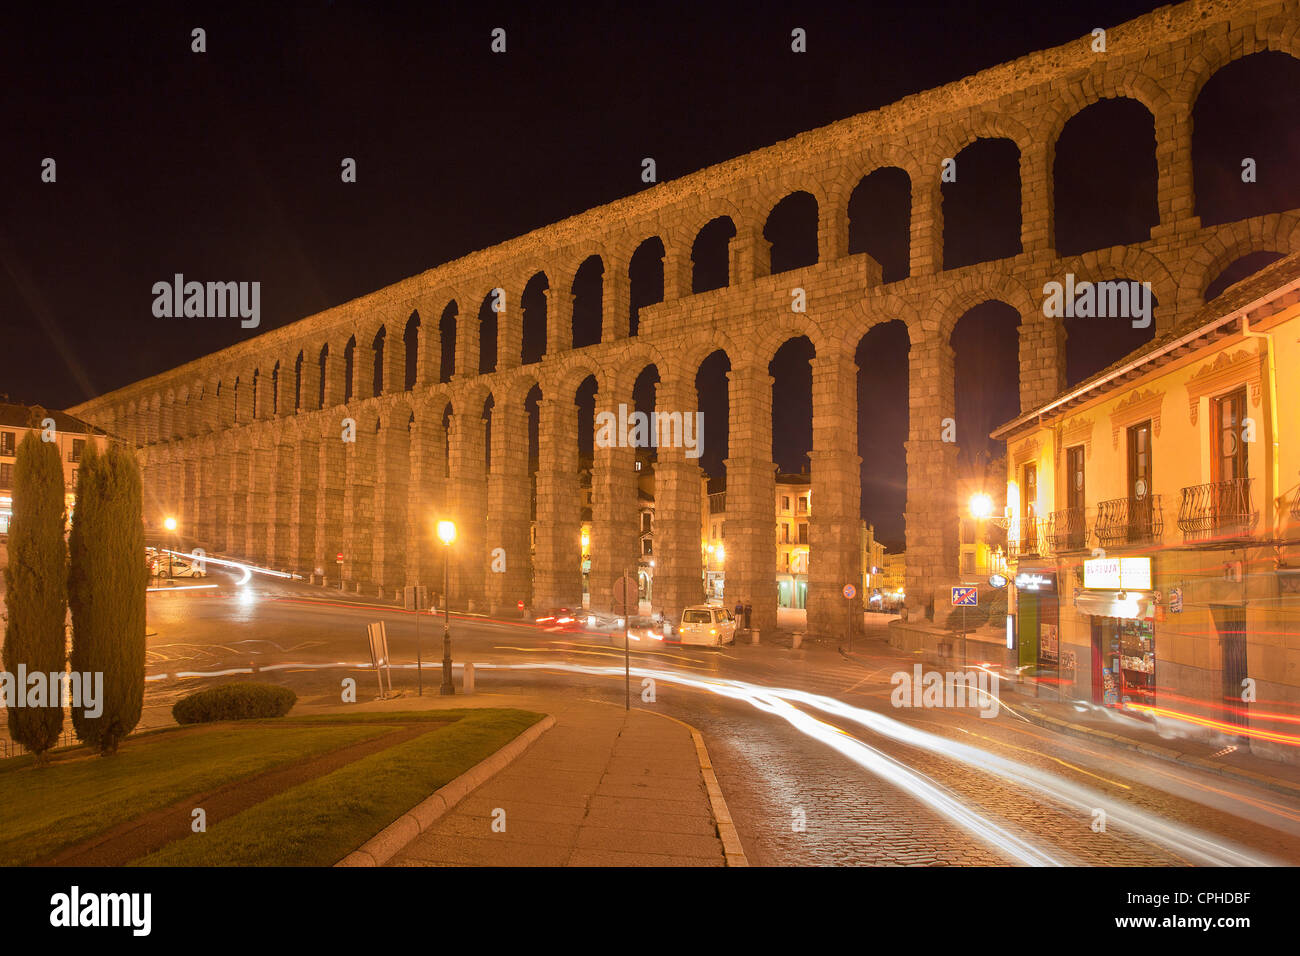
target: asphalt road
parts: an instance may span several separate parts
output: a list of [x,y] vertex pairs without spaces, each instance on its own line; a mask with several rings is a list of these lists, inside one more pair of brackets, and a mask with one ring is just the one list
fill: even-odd
[[[702,730],[751,863],[763,865],[903,864],[908,865],[1237,865],[1300,862],[1300,802],[1274,791],[1042,728],[1004,709],[992,720],[972,709],[891,707],[889,675],[912,664],[885,644],[882,620],[853,660],[831,647],[738,646],[720,649],[676,648],[642,640],[631,647],[632,706],[659,709]],[[416,616],[392,608],[355,606],[353,597],[259,577],[240,587],[235,576],[216,571],[202,582],[218,587],[149,594],[149,703],[165,703],[214,676],[259,670],[291,684],[305,701],[337,699],[343,677],[354,676],[362,695],[374,694],[365,624],[385,620],[397,689],[415,693]],[[453,615],[453,659],[475,662],[479,690],[499,693],[560,689],[592,700],[624,701],[622,637]],[[424,691],[437,692],[443,619],[423,614],[419,622]],[[644,679],[654,680],[653,701],[642,698]]]

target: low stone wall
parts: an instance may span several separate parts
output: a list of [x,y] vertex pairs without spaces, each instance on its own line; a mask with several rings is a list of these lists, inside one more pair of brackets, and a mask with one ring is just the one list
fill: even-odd
[[944,667],[963,661],[963,639],[965,646],[965,661],[970,662],[985,661],[1003,663],[1006,659],[1007,652],[1002,634],[984,630],[970,632],[965,637],[930,624],[899,620],[889,623],[889,641],[892,646],[901,650],[918,653],[925,662]]

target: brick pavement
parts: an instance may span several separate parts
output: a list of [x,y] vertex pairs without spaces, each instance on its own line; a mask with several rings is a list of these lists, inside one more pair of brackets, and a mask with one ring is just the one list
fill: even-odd
[[[581,700],[550,697],[537,701],[511,699],[511,705],[552,713],[557,722],[527,752],[480,787],[393,858],[392,865],[575,866],[723,866],[725,861],[692,737],[686,726],[651,713]],[[494,832],[494,818],[504,822],[504,832]]]

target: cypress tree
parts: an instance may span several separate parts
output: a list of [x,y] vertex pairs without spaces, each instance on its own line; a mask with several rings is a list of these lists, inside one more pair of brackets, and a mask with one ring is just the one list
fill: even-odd
[[145,648],[145,590],[147,585],[142,514],[142,490],[139,469],[132,453],[114,444],[103,455],[92,451],[83,458],[78,475],[77,498],[70,540],[69,600],[73,618],[72,668],[77,671],[103,674],[102,714],[90,719],[82,710],[73,710],[73,723],[80,739],[107,755],[115,752],[119,743],[138,724],[143,704]]
[[64,538],[65,518],[64,475],[58,444],[41,440],[37,432],[30,430],[19,445],[14,472],[13,506],[8,545],[8,565],[5,569],[7,617],[3,653],[4,670],[13,676],[15,695],[23,699],[24,706],[10,706],[6,713],[11,737],[36,755],[38,763],[44,763],[44,753],[56,744],[64,723],[58,685],[47,687],[46,706],[25,706],[27,688],[18,684],[19,665],[24,665],[27,674],[64,673],[67,657],[65,626],[67,599],[67,558]]

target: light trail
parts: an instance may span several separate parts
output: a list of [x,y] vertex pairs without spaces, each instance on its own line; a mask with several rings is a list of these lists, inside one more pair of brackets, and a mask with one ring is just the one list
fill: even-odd
[[[1279,866],[1280,862],[1173,822],[1046,771],[905,724],[881,714],[849,705],[833,698],[788,688],[768,688],[723,678],[703,680],[679,673],[632,667],[632,673],[748,702],[757,708],[780,716],[798,729],[890,781],[1004,853],[1028,863],[1017,844],[997,842],[1007,832],[970,811],[960,808],[969,817],[956,815],[953,798],[940,792],[944,801],[934,800],[933,784],[887,756],[790,706],[790,702],[802,703],[860,725],[892,740],[954,760],[1039,793],[1081,812],[1081,820],[1090,820],[1095,809],[1104,811],[1107,822],[1181,856],[1212,866]],[[556,664],[478,664],[482,668],[517,669],[557,669],[597,675],[621,676],[622,669]],[[1044,862],[1054,862],[1039,851],[1028,848]],[[851,739],[858,747],[843,743]]]
[[[685,685],[748,703],[757,709],[780,717],[806,735],[834,749],[870,772],[895,785],[999,852],[1022,864],[1034,866],[1060,866],[1066,864],[964,805],[953,795],[928,778],[853,736],[792,706],[776,692],[731,680],[700,680],[677,674],[638,667],[630,669],[633,674]],[[488,664],[475,664],[477,668],[515,670],[561,670],[600,676],[623,676],[623,669],[558,663]]]

